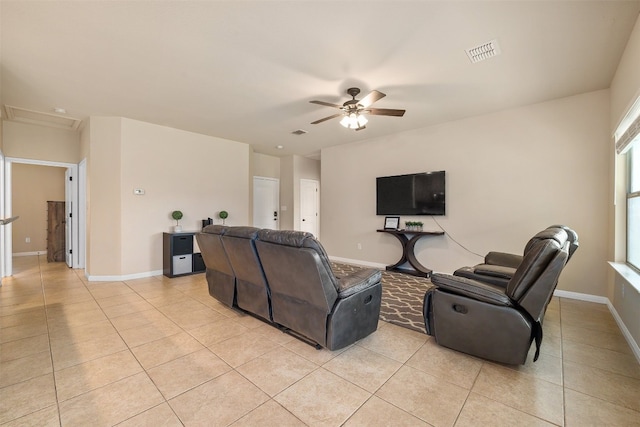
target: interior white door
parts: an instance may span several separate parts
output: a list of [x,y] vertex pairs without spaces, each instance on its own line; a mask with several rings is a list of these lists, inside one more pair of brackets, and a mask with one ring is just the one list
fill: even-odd
[[253,180],[253,223],[254,227],[279,230],[279,180],[274,178],[254,177]]
[[301,179],[300,182],[300,221],[299,230],[312,233],[317,238],[319,238],[319,182],[315,180]]
[[73,248],[73,229],[72,225],[73,219],[73,207],[72,196],[73,190],[72,186],[74,185],[71,168],[67,168],[65,172],[65,256],[66,262],[69,267],[73,267],[73,258],[72,254]]

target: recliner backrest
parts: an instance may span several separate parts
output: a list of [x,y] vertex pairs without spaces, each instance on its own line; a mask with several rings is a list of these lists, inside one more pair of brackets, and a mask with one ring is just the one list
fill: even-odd
[[579,246],[578,235],[576,231],[564,225],[553,225],[547,228],[562,228],[567,234],[569,243],[567,263],[573,255],[573,254]]
[[[312,257],[317,266],[317,272],[322,280],[323,286],[327,288],[328,293],[332,294],[338,290],[338,283],[331,266],[329,258],[320,242],[316,240],[312,234],[307,232],[287,230],[282,231],[266,229],[263,229],[258,232],[257,246],[261,242],[266,242],[294,248],[304,248],[308,250],[297,255],[295,250],[291,252],[291,257],[299,257],[300,259]],[[278,268],[297,268],[293,263],[293,258],[290,258],[286,263],[278,265]]]
[[202,230],[204,231],[197,236],[197,240],[200,247],[204,262],[206,267],[210,269],[219,271],[229,275],[234,275],[233,271],[229,262],[225,251],[223,247],[221,238],[227,231],[229,227],[218,225],[209,225]]
[[322,245],[309,233],[297,231],[281,231],[264,229],[258,232],[258,238],[255,243],[270,289],[273,321],[299,333],[323,346],[326,346],[327,332],[327,319],[338,299],[337,281]]
[[271,313],[269,300],[270,294],[268,285],[255,246],[259,228],[244,226],[230,227],[222,237],[222,242],[236,277],[237,303],[239,307],[271,321]]
[[534,320],[539,321],[544,313],[547,304],[557,284],[558,278],[568,258],[569,242],[567,232],[561,228],[547,228],[534,236],[526,245],[522,262],[509,282],[505,291],[507,296],[515,301],[532,316]]

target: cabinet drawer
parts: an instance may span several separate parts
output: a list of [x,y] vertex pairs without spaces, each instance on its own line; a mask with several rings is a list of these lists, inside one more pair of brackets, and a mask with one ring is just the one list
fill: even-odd
[[193,252],[193,235],[172,235],[173,243],[173,255],[177,255],[190,254]]
[[173,275],[176,275],[190,273],[192,272],[192,257],[191,253],[186,255],[179,255],[173,256]]

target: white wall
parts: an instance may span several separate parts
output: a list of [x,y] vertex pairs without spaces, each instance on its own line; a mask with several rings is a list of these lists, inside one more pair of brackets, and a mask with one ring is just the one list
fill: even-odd
[[281,158],[280,167],[280,203],[281,207],[286,206],[286,210],[280,212],[280,228],[291,230],[299,229],[300,211],[300,179],[309,179],[321,181],[321,170],[320,161],[296,155]]
[[268,155],[259,153],[252,153],[252,163],[251,167],[252,171],[251,175],[256,176],[280,179],[280,158],[278,157]]
[[[640,94],[640,17],[639,17],[627,45],[611,85],[611,111],[610,134],[612,135],[621,120],[630,106]],[[609,238],[608,243],[610,260],[624,263],[626,259],[626,159],[624,155],[616,155],[612,141],[609,148],[611,193],[610,199],[614,199],[613,192],[617,201],[616,205],[610,204],[610,211]],[[608,278],[608,297],[636,343],[636,349],[640,341],[640,292],[634,288],[621,276],[610,270]]]
[[[604,90],[577,96],[447,123],[363,142],[329,148],[322,151],[321,227],[323,244],[331,256],[383,264],[394,264],[401,256],[400,246],[395,237],[374,231],[383,226],[383,217],[375,216],[375,180],[377,176],[440,170],[447,171],[447,216],[435,218],[452,237],[472,251],[482,254],[492,250],[521,253],[528,239],[539,230],[556,223],[569,225],[579,233],[581,246],[561,277],[559,289],[602,296],[606,294],[606,251],[608,211],[609,91]],[[422,238],[416,246],[417,259],[424,265],[437,271],[450,272],[461,266],[477,264],[481,259],[460,247],[449,237]],[[428,231],[440,228],[428,217],[402,217],[401,221],[421,219]]]
[[[248,225],[249,187],[249,145],[123,118],[92,117],[89,163],[89,202],[91,243],[88,256],[92,261],[88,275],[97,281],[112,276],[130,277],[162,271],[162,232],[168,232],[175,223],[169,214],[174,210],[181,210],[185,216],[180,222],[185,231],[201,229],[201,220],[209,217],[216,218],[221,209],[229,212],[228,225]],[[136,196],[132,191],[137,188],[143,189],[146,195]]]
[[3,138],[4,144],[3,151],[5,156],[9,157],[67,163],[78,163],[80,160],[79,155],[80,153],[79,148],[80,144],[78,132],[74,131],[21,123],[12,121],[4,121],[3,132]]
[[46,252],[48,247],[47,239],[49,226],[48,221],[48,201],[65,201],[65,168],[15,163],[12,167],[12,193],[13,197],[12,214],[21,218],[12,224],[12,249],[14,254],[25,253]]

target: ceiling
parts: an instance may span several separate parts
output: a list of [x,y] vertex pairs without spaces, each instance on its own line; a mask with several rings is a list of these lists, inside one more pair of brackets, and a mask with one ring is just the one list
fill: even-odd
[[[1,31],[0,104],[53,114],[55,106],[64,108],[69,116],[85,120],[89,116],[121,116],[251,144],[257,152],[279,156],[295,154],[314,157],[325,147],[368,139],[522,105],[608,88],[640,10],[640,1],[236,1],[0,1]],[[388,95],[373,106],[407,110],[405,117],[370,116],[367,128],[358,132],[341,127],[337,118],[314,126],[309,123],[339,111],[308,102],[315,99],[340,104],[349,99],[345,89],[356,86],[362,89],[361,97],[374,88]],[[502,54],[475,64],[468,59],[465,50],[496,39]],[[303,135],[291,134],[300,128],[309,132]]]

